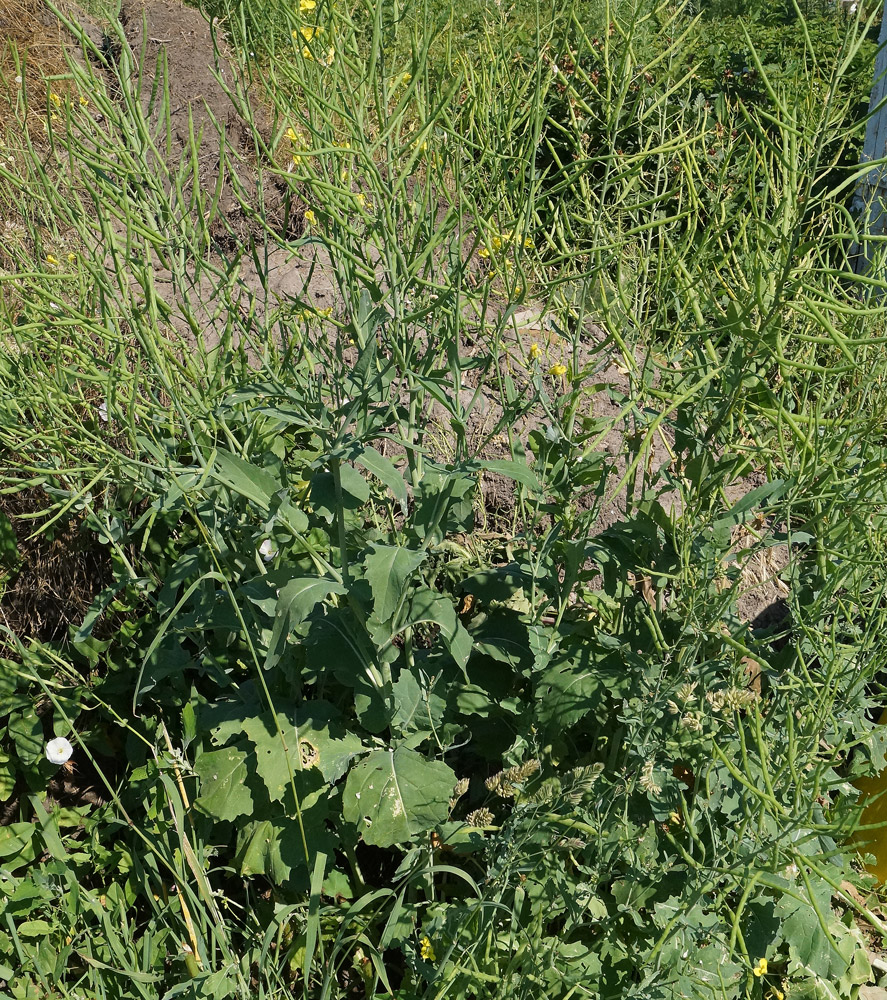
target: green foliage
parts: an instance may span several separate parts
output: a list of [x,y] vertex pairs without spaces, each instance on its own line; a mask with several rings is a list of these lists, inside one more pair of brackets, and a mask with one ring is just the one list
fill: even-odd
[[[315,214],[295,237],[237,184],[248,244],[199,185],[196,153],[174,179],[160,160],[128,50],[121,47],[112,96],[80,65],[99,116],[50,126],[50,155],[29,154],[10,199],[41,200],[55,236],[76,233],[89,266],[63,281],[19,249],[9,353],[0,370],[1,442],[10,483],[43,487],[53,518],[78,517],[108,556],[113,578],[65,642],[11,635],[1,667],[0,788],[11,807],[0,835],[0,976],[13,997],[387,996],[432,998],[719,997],[850,996],[873,976],[864,935],[887,930],[856,889],[870,887],[850,839],[859,818],[854,779],[884,768],[882,635],[885,624],[884,319],[883,280],[846,267],[859,96],[867,52],[863,25],[822,13],[777,23],[762,10],[716,44],[712,18],[730,14],[651,5],[578,6],[536,26],[502,11],[435,39],[415,9],[254,6],[224,9],[235,43],[261,42],[273,125],[260,129],[245,97],[254,63],[243,57],[229,93],[255,135],[257,187],[279,183]],[[323,251],[337,298],[329,316],[302,295],[258,304],[240,269],[291,248]],[[744,608],[757,566],[781,586],[786,615],[755,623]],[[199,290],[223,318],[219,345],[207,346],[203,305],[165,288]],[[75,771],[60,771],[43,756],[51,735],[72,738]],[[130,164],[130,176],[168,178],[167,187],[119,183],[94,163]],[[517,317],[530,291],[545,300],[545,319],[528,329]],[[165,324],[176,308],[194,337],[184,351]],[[19,568],[11,523],[0,518],[6,570]],[[58,318],[59,298],[91,337],[78,340]],[[734,55],[755,68],[741,84],[724,82]],[[325,44],[304,55],[306,20]],[[442,49],[468,38],[481,58]],[[91,795],[66,806],[66,782]]]

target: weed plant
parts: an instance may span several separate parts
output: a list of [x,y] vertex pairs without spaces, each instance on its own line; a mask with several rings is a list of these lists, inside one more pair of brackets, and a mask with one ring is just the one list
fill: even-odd
[[[650,4],[601,10],[596,35],[579,7],[533,23],[498,9],[474,36],[477,59],[454,50],[429,10],[302,3],[300,10],[244,5],[211,11],[233,39],[237,73],[221,78],[252,139],[245,152],[222,142],[220,167],[248,224],[248,240],[199,181],[196,134],[187,157],[169,167],[170,108],[162,67],[151,89],[121,31],[100,48],[75,28],[86,58],[72,61],[64,97],[22,92],[15,167],[1,164],[4,221],[0,435],[7,491],[41,490],[46,502],[33,533],[72,523],[107,553],[112,578],[63,642],[7,631],[0,669],[4,727],[0,755],[0,975],[7,997],[315,997],[319,998],[846,997],[874,978],[868,951],[886,932],[864,865],[868,839],[852,780],[884,768],[882,633],[885,627],[884,284],[878,248],[870,272],[855,275],[847,252],[866,238],[847,208],[857,180],[859,70],[870,25],[840,16],[827,47],[795,7],[796,78],[777,78],[746,36],[758,97],[703,90],[686,56],[701,46],[706,23],[690,9]],[[310,293],[277,295],[269,275],[288,252],[308,254],[337,293],[328,311]],[[742,611],[759,566],[782,584],[782,614],[752,623]],[[14,587],[22,519],[0,521],[5,587]],[[73,771],[49,763],[43,749],[53,735],[74,744]],[[284,224],[263,195],[277,183],[290,193]],[[41,102],[46,139],[24,126]],[[260,78],[271,126],[256,119]],[[546,318],[527,333],[530,300]]]

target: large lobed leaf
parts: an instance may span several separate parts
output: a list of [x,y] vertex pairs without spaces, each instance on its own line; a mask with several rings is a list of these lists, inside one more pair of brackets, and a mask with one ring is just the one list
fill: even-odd
[[426,760],[417,752],[401,747],[395,750],[381,750],[372,753],[349,772],[343,796],[343,811],[346,821],[357,824],[364,841],[368,844],[385,847],[414,840],[447,819],[449,800],[456,782],[455,774],[448,766],[440,762]]

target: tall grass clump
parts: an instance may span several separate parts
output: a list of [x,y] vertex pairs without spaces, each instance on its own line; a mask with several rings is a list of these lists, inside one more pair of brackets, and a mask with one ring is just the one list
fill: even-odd
[[[219,130],[219,178],[205,186],[196,128],[180,161],[169,157],[173,116],[165,67],[144,68],[118,25],[101,46],[70,22],[82,49],[59,96],[22,93],[14,165],[3,165],[0,394],[4,495],[29,496],[32,506],[0,516],[0,586],[11,595],[66,529],[103,567],[80,618],[62,636],[6,626],[2,661],[0,976],[11,996],[488,998],[849,996],[877,978],[869,954],[887,932],[867,865],[877,829],[863,822],[856,779],[882,771],[884,586],[883,262],[857,275],[850,254],[867,237],[848,207],[858,177],[860,69],[872,24],[792,9],[797,73],[782,77],[761,58],[748,20],[749,94],[693,69],[711,12],[660,4],[570,6],[551,19],[498,9],[460,37],[438,8],[367,4],[212,8],[235,53],[218,80],[249,138],[235,147]],[[74,766],[51,764],[43,750],[51,736],[71,742]],[[282,289],[278,275],[299,258],[306,282]],[[28,130],[39,105],[46,132]]]

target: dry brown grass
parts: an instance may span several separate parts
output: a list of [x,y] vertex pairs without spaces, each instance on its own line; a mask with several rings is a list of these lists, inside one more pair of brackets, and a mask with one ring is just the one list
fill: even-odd
[[22,119],[26,120],[32,142],[42,143],[48,89],[62,95],[69,89],[65,81],[51,79],[66,74],[65,52],[67,43],[65,30],[42,0],[0,0],[0,141],[7,150],[21,146]]
[[[70,88],[63,78],[67,71],[65,56],[66,39],[63,27],[42,0],[0,0],[0,165],[12,175],[24,170],[28,142],[41,157],[48,147],[46,127],[47,104],[50,91],[63,96]],[[22,207],[16,200],[14,185],[4,184],[0,175],[0,268],[15,273],[22,254],[31,255],[36,251],[30,227],[22,216]],[[8,286],[0,290],[4,300],[0,309],[0,318],[14,315],[17,298]]]

